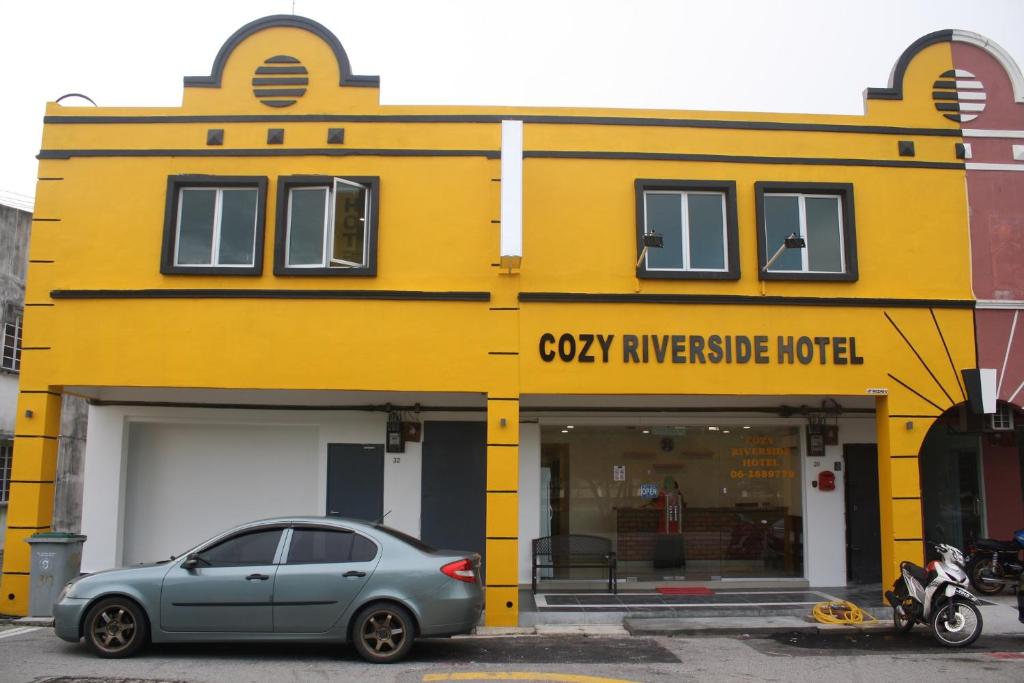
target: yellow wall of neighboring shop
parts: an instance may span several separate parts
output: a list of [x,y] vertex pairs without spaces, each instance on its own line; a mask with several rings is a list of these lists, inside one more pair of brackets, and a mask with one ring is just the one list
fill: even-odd
[[[227,60],[221,87],[186,87],[182,108],[67,108],[48,103],[31,246],[19,415],[32,408],[32,421],[19,419],[0,612],[22,614],[27,608],[28,534],[49,527],[61,387],[127,387],[479,393],[488,399],[487,492],[488,624],[517,624],[518,616],[518,524],[518,399],[525,394],[689,394],[726,396],[856,395],[887,388],[878,416],[885,582],[891,582],[899,559],[920,559],[920,535],[920,491],[912,464],[930,421],[954,401],[955,369],[974,367],[973,317],[970,309],[903,305],[892,300],[971,300],[964,170],[926,167],[922,163],[956,164],[954,152],[956,125],[935,114],[929,85],[953,63],[946,42],[926,47],[909,63],[903,101],[872,100],[864,117],[666,111],[381,106],[377,87],[340,86],[335,53],[312,31],[280,27],[259,31],[239,43]],[[380,176],[378,274],[374,277],[302,277],[273,275],[277,177],[292,174]],[[635,181],[639,178],[733,180],[737,185],[740,280],[636,280]],[[168,175],[255,175],[269,178],[262,276],[162,275],[159,269]],[[855,283],[759,281],[754,198],[755,181],[853,183],[860,278]],[[629,335],[767,336],[770,361],[765,363],[625,363],[620,344]],[[484,301],[255,299],[247,298],[56,298],[53,290],[170,290],[375,290],[486,293]],[[523,262],[515,272],[499,269],[500,118],[525,118]],[[290,108],[273,111],[253,96],[251,80],[255,67],[272,54],[293,54],[310,70],[308,91]],[[862,364],[778,363],[778,336],[854,338]],[[615,335],[608,363],[542,361],[538,348],[543,334]],[[535,302],[520,293],[744,295],[727,303]],[[757,302],[760,297],[817,297],[815,305]],[[326,144],[329,127],[345,128],[344,145]],[[285,144],[267,145],[269,127],[285,129]],[[897,141],[915,141],[916,157],[899,157]],[[553,152],[602,153],[605,158],[554,158]],[[224,145],[207,146],[207,130],[224,129]],[[651,154],[715,155],[671,160],[639,158]],[[660,125],[615,125],[615,120],[662,119]],[[922,416],[913,433],[903,429],[904,415]],[[317,119],[325,114],[364,117],[340,122]],[[538,116],[584,118],[542,123]],[[469,121],[429,120],[441,116],[472,117]],[[941,371],[936,382],[924,365]]]

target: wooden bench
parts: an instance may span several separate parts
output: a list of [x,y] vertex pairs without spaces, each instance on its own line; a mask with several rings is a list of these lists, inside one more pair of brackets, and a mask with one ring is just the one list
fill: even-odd
[[[578,534],[545,536],[532,541],[532,591],[536,593],[539,569],[570,568],[606,568],[608,572],[608,589],[612,594],[617,593],[617,567],[616,554],[612,547],[612,540],[602,537]],[[546,558],[546,563],[541,558]]]

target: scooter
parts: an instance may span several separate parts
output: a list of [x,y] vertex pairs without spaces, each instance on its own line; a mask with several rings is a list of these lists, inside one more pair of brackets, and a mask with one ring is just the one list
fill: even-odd
[[1024,571],[1024,564],[1020,559],[1020,552],[1024,547],[1024,528],[1014,532],[1013,539],[1008,542],[994,539],[979,539],[967,549],[967,562],[966,567],[972,587],[979,593],[986,595],[993,595],[999,593],[1007,586],[1017,586]]
[[916,622],[929,625],[936,639],[942,644],[949,647],[964,647],[970,645],[980,636],[983,626],[982,616],[977,604],[977,599],[967,588],[969,584],[968,576],[964,570],[964,556],[957,548],[944,544],[932,544],[942,560],[929,562],[926,569],[908,561],[900,562],[901,577],[894,583],[893,589],[884,594],[893,609],[894,626],[899,633],[909,632]]

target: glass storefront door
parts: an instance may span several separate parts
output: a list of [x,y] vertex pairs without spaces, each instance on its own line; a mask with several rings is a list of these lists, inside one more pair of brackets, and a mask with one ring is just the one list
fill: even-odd
[[[803,577],[802,508],[800,485],[800,428],[790,426],[723,425],[678,426],[568,425],[542,427],[542,464],[541,534],[589,534],[612,538],[618,556],[620,577],[641,580],[789,577]],[[587,570],[557,570],[554,578],[600,578]]]

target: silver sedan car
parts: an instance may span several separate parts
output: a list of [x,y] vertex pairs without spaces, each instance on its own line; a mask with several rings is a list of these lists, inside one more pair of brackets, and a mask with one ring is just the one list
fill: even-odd
[[469,633],[478,623],[483,607],[483,591],[479,579],[480,557],[477,553],[437,550],[408,535],[383,526],[341,518],[296,517],[259,521],[234,528],[171,560],[96,573],[73,580],[65,586],[54,609],[56,635],[75,643],[82,638],[99,657],[128,657],[149,642],[308,641],[350,642],[361,656],[372,662],[387,663],[401,660],[409,651],[415,637],[440,637]]

